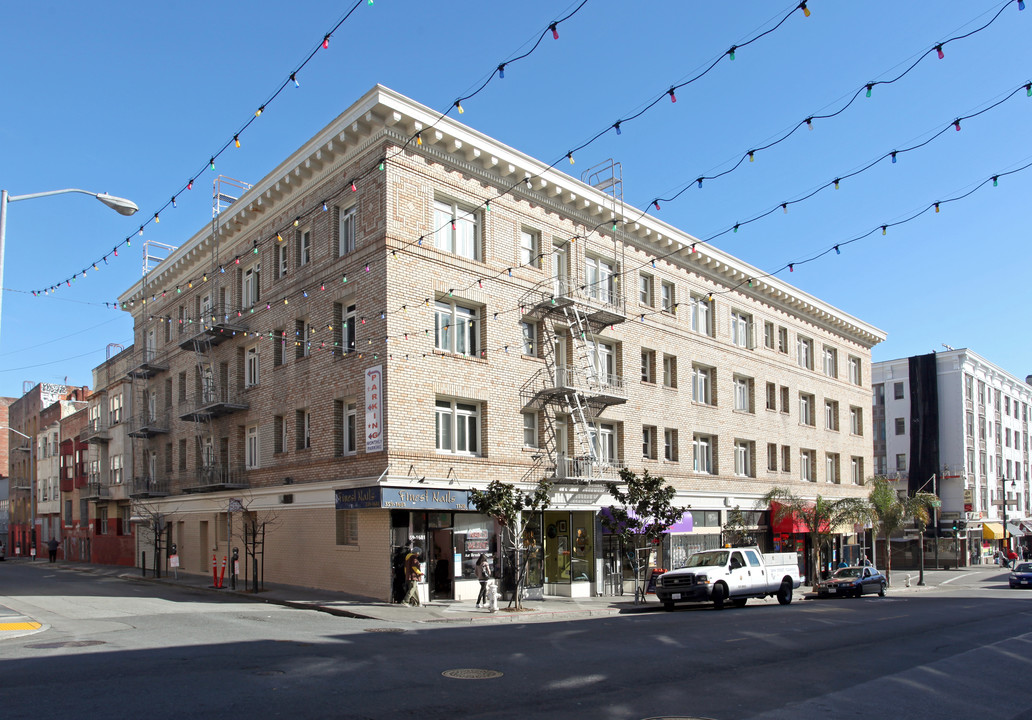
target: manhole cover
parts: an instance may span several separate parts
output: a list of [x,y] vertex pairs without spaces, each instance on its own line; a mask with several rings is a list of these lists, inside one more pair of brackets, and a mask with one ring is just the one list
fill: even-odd
[[87,641],[64,641],[28,644],[26,647],[36,649],[49,649],[69,647],[82,647],[106,644],[105,641],[93,640]]
[[398,628],[367,628],[363,631],[374,633],[399,633],[404,632],[404,629]]
[[489,679],[502,677],[503,673],[496,671],[481,669],[455,669],[444,671],[441,675],[454,679]]

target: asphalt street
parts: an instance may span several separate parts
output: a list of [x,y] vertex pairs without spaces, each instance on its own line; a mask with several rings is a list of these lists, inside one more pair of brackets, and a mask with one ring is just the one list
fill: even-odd
[[1032,718],[1032,592],[1007,589],[1006,574],[996,568],[955,574],[926,591],[860,599],[805,600],[784,607],[770,601],[717,612],[708,606],[565,621],[476,626],[348,618],[171,586],[74,572],[9,565],[0,569],[0,605],[44,625],[38,633],[0,636],[0,714],[5,720],[53,714],[166,717],[209,716],[375,718],[599,718],[704,717],[718,720],[809,717]]

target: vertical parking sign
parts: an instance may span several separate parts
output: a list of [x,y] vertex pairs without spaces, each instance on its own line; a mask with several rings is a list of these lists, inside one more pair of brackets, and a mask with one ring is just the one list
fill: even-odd
[[365,450],[368,453],[383,451],[382,416],[382,366],[376,366],[367,369],[365,375],[365,387],[366,391],[365,406]]

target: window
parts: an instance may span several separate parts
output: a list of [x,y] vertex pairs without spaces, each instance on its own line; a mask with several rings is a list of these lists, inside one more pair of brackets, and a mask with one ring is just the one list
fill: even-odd
[[663,383],[665,387],[672,388],[677,388],[677,360],[676,356],[663,354]]
[[751,413],[753,412],[753,381],[751,378],[736,376],[734,379],[734,410]]
[[187,468],[187,441],[184,439],[180,439],[178,449],[178,468],[180,472],[185,472]]
[[786,473],[791,472],[791,459],[792,455],[790,446],[785,445],[781,447],[782,463],[781,471]]
[[767,470],[773,472],[777,471],[778,457],[777,444],[773,443],[768,443],[767,448]]
[[780,412],[784,414],[790,414],[790,397],[789,388],[786,386],[780,386],[780,398],[781,402],[780,407]]
[[259,384],[259,346],[256,344],[245,349],[245,387],[251,387]]
[[295,428],[296,434],[295,441],[295,449],[299,451],[311,448],[311,413],[306,409],[296,410],[296,419]]
[[837,349],[828,346],[824,346],[823,351],[823,370],[825,375],[832,378],[838,378],[837,363]]
[[768,321],[764,321],[764,346],[769,349],[775,349],[775,327],[773,323]]
[[110,459],[110,483],[115,485],[122,484],[123,480],[123,457],[120,453],[116,455],[112,455]]
[[862,408],[854,406],[850,406],[850,432],[852,435],[863,436],[863,423]]
[[121,422],[122,416],[122,396],[120,392],[119,394],[112,395],[109,401],[109,423],[112,425]]
[[787,328],[782,327],[778,327],[778,350],[779,352],[787,355],[789,353],[788,334]]
[[731,316],[731,340],[733,344],[739,347],[748,348],[752,348],[752,316],[740,311],[732,311]]
[[895,418],[894,422],[895,430],[895,435],[905,435],[906,431],[905,418]]
[[311,350],[310,341],[312,330],[310,323],[307,319],[299,319],[295,321],[295,353],[296,359],[301,359],[310,356]]
[[884,406],[885,402],[885,389],[883,384],[877,384],[872,386],[873,394],[873,406]]
[[310,263],[312,259],[312,234],[310,228],[306,228],[298,232],[297,239],[298,266],[304,266]]
[[540,267],[540,234],[534,231],[525,228],[520,230],[520,252],[519,261],[521,266]]
[[965,374],[964,379],[964,394],[966,400],[973,400],[973,376]]
[[768,382],[766,385],[766,409],[769,410],[776,411],[777,407],[777,387],[775,383]]
[[358,545],[358,530],[359,510],[335,510],[336,530],[336,545],[341,546],[353,545]]
[[283,416],[274,416],[273,421],[273,452],[277,454],[285,452],[286,448],[286,441],[287,431],[286,418]]
[[713,436],[696,434],[693,438],[693,471],[700,473],[714,474],[713,455],[715,440]]
[[753,477],[753,462],[752,453],[753,444],[752,442],[741,440],[736,440],[734,445],[735,463],[735,475],[745,477]]
[[521,322],[522,344],[522,354],[527,356],[536,357],[537,353],[537,325],[532,321],[524,320]]
[[657,428],[654,426],[643,426],[642,438],[643,446],[643,458],[648,459],[656,459],[656,442]]
[[896,455],[896,471],[906,471],[907,467],[906,458],[906,453],[901,453]]
[[588,354],[594,370],[597,374],[599,379],[603,384],[610,385],[615,384],[615,361],[616,355],[615,350],[615,346],[609,343],[597,341],[587,343]]
[[643,348],[641,351],[641,382],[655,383],[655,351],[650,350]]
[[96,517],[97,533],[107,535],[109,530],[108,525],[108,507],[102,507],[98,506]]
[[338,218],[338,233],[337,252],[338,256],[342,256],[355,250],[356,244],[356,222],[357,218],[356,211],[357,206],[354,205],[347,208],[335,208]]
[[839,455],[835,453],[826,453],[826,475],[825,479],[827,483],[838,484],[840,483],[839,468]]
[[479,219],[476,212],[463,207],[454,202],[437,200],[434,206],[434,214],[435,248],[470,259],[479,259]]
[[800,479],[809,482],[816,482],[814,463],[815,465],[815,451],[804,449],[800,451]]
[[712,336],[712,303],[708,298],[700,295],[692,294],[690,298],[690,325],[692,330],[701,334]]
[[860,357],[850,356],[848,358],[849,378],[849,382],[854,385],[858,386],[862,386],[862,376],[861,361]]
[[259,446],[258,425],[248,426],[246,431],[245,452],[245,464],[246,468],[250,469],[259,467]]
[[666,461],[675,462],[678,460],[678,432],[676,429],[666,428],[664,431],[664,458]]
[[244,270],[242,281],[242,306],[248,308],[257,304],[260,298],[260,263],[256,263]]
[[343,338],[343,349],[344,353],[354,352],[356,348],[357,318],[356,305],[352,304],[347,306],[344,318]]
[[276,257],[277,278],[282,278],[287,275],[289,267],[289,254],[287,246],[285,243],[280,242],[276,247],[275,253]]
[[895,382],[893,389],[894,395],[894,399],[904,399],[904,386],[902,382]]
[[797,362],[799,366],[811,370],[813,369],[813,342],[810,338],[797,337]]
[[855,485],[860,485],[864,484],[863,459],[862,457],[853,456],[851,459],[850,473],[851,471],[851,483]]
[[710,405],[714,405],[715,401],[713,393],[714,377],[715,369],[706,367],[697,364],[693,366],[693,401],[700,404]]
[[449,301],[436,301],[435,348],[441,351],[470,356],[476,356],[478,350],[479,326],[477,311]]
[[586,282],[585,290],[589,297],[605,303],[611,303],[614,299],[614,264],[597,257],[585,256],[585,278]]
[[616,444],[616,427],[612,424],[597,424],[589,426],[590,441],[600,462],[607,463],[613,462],[617,460]]
[[185,371],[179,373],[179,382],[178,403],[185,403],[187,398],[187,374]]
[[661,284],[661,307],[664,312],[675,313],[676,305],[675,288],[672,282],[663,281]]
[[535,412],[522,412],[523,426],[523,446],[529,448],[538,448],[538,414]]
[[815,426],[815,398],[812,394],[804,393],[799,393],[799,423],[802,425]]
[[652,276],[643,273],[639,275],[639,303],[643,306],[653,307],[654,303],[654,282]]
[[355,401],[345,402],[343,408],[344,414],[343,423],[342,450],[345,455],[353,455],[357,453],[357,405]]
[[838,431],[839,429],[839,405],[837,401],[829,400],[825,400],[825,426],[827,430]]
[[436,450],[445,453],[474,455],[479,453],[479,426],[480,408],[478,404],[449,400],[436,400]]

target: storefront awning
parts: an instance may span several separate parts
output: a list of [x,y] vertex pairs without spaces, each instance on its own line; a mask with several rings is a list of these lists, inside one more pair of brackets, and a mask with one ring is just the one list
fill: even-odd
[[1016,537],[1023,537],[1026,533],[1024,528],[1021,523],[1015,523],[1007,522],[1007,530],[1010,535]]
[[[685,532],[692,532],[693,528],[693,518],[690,511],[685,511],[681,520],[668,527],[666,532],[682,533]],[[608,507],[604,507],[600,509],[599,514],[612,520],[612,515]],[[610,534],[610,532],[603,524],[603,534]],[[628,510],[628,514],[632,517],[637,517],[633,511]]]
[[[809,528],[803,520],[799,518],[794,514],[788,514],[780,519],[776,519],[779,509],[783,506],[776,502],[772,502],[770,515],[772,531],[779,534],[806,534],[810,532]],[[851,526],[846,532],[852,532]]]
[[1003,539],[1004,535],[1003,527],[1001,523],[991,522],[982,522],[982,529],[983,539],[990,540]]

